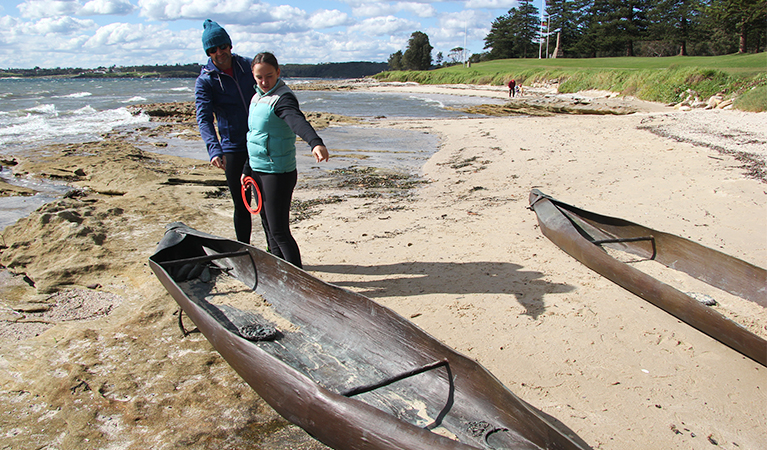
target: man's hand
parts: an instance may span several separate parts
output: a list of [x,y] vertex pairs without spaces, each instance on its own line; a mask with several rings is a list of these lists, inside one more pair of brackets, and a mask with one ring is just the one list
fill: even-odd
[[221,157],[217,156],[210,161],[213,166],[219,168],[223,170],[225,170],[226,165],[226,161],[225,157]]

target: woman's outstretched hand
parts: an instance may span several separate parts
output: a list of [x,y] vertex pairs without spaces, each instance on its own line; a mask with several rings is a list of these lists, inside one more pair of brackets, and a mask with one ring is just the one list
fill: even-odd
[[330,160],[329,159],[329,154],[327,148],[323,145],[316,145],[312,150],[312,154],[314,155],[317,162],[326,161]]

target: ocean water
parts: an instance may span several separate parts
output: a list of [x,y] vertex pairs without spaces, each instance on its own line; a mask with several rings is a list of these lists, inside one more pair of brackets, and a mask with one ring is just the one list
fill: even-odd
[[[147,103],[189,101],[194,100],[194,79],[147,79],[0,79],[0,160],[13,155],[40,152],[40,147],[47,144],[87,142],[100,139],[102,134],[121,128],[147,125],[150,121],[147,115],[131,115],[127,106]],[[420,132],[354,126],[350,127],[332,127],[321,131],[320,135],[335,157],[329,163],[318,167],[307,153],[298,159],[299,171],[329,170],[352,165],[365,165],[417,172],[428,157],[437,150],[439,143],[436,137]],[[494,101],[463,96],[388,93],[296,90],[302,110],[366,118],[459,118],[468,115],[448,108],[474,105]],[[5,169],[0,175],[5,181],[17,184],[26,183],[41,193],[36,196],[24,198],[0,198],[0,230],[41,205],[63,194],[66,186],[16,179]],[[166,142],[167,148],[148,145],[143,149],[208,160],[202,141],[184,141],[177,139]],[[286,80],[289,84],[307,80]]]
[[491,103],[505,103],[497,99],[439,94],[424,94],[385,92],[343,91],[296,91],[302,110],[325,112],[349,116],[370,118],[382,116],[390,118],[446,118],[467,117],[467,113],[446,109]]
[[[149,117],[131,115],[126,108],[130,105],[159,102],[190,101],[194,99],[194,79],[0,79],[0,156],[43,144],[79,142],[98,139],[101,134],[122,126],[133,126],[149,123]],[[321,91],[297,91],[296,93],[303,110],[323,112],[369,118],[383,116],[393,118],[441,118],[466,116],[466,114],[445,108],[467,106],[494,101],[463,96],[388,93]]]
[[122,126],[138,125],[149,122],[148,116],[131,116],[126,107],[133,104],[176,101],[186,101],[193,98],[194,80],[177,79],[148,79],[126,80],[98,79],[1,79],[0,84],[0,155],[7,154],[48,143],[60,143],[79,142],[98,139],[101,134]]

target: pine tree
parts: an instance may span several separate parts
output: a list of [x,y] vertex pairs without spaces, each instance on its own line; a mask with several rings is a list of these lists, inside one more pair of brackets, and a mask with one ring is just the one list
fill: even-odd
[[546,0],[546,13],[548,17],[550,33],[555,37],[558,32],[560,35],[561,48],[566,56],[575,52],[575,45],[580,39],[587,24],[583,13],[586,3],[582,0]]
[[702,37],[701,16],[704,6],[703,0],[662,0],[652,13],[652,38],[675,44],[679,48],[678,55],[683,56],[688,56],[688,45],[693,39],[698,41]]
[[524,58],[537,56],[537,44],[540,37],[539,28],[539,9],[532,4],[532,0],[519,0],[519,13],[517,17],[517,26],[519,31],[517,32],[515,46],[516,51]]
[[[767,0],[713,0],[707,11],[710,20],[717,26],[732,30],[737,33],[738,41],[738,53],[744,53],[748,51],[749,47],[748,37],[751,35],[758,39],[764,39],[765,21],[767,21]],[[758,42],[755,49],[759,50]]]
[[408,43],[408,46],[402,57],[402,63],[405,68],[411,70],[427,70],[431,67],[432,59],[431,54],[433,47],[430,45],[428,35],[419,31],[415,31],[411,36]]
[[485,49],[490,48],[490,59],[497,59],[521,57],[530,57],[537,55],[538,21],[538,9],[532,5],[532,0],[520,0],[520,7],[510,9],[507,14],[496,19],[491,26],[491,31],[485,38]]
[[581,42],[582,46],[591,49],[592,56],[634,56],[634,43],[646,37],[649,24],[647,14],[651,7],[649,0],[594,0],[588,7],[588,30],[584,37],[585,41]]
[[484,49],[490,49],[489,55],[490,59],[502,59],[511,58],[515,56],[512,52],[513,50],[513,28],[511,24],[511,15],[517,10],[513,8],[506,15],[496,18],[493,22],[489,33],[484,40],[485,42]]
[[403,55],[401,50],[398,51],[390,55],[388,60],[389,70],[403,70],[402,59]]

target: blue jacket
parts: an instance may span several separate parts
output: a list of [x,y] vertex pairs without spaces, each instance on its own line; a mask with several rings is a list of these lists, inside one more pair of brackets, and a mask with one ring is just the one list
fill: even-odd
[[[195,93],[197,120],[201,135],[206,145],[210,159],[231,152],[247,152],[248,110],[249,101],[255,93],[255,81],[250,68],[251,60],[235,54],[231,56],[234,77],[228,75],[218,69],[210,59],[197,78],[195,86]],[[217,122],[218,136],[213,122]]]

